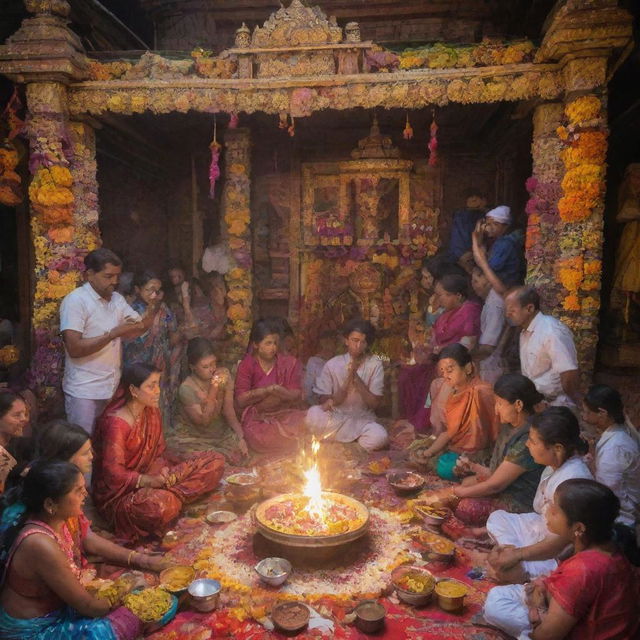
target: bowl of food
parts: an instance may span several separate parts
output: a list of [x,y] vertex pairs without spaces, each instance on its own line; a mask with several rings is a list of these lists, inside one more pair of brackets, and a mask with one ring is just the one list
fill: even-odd
[[358,628],[365,633],[374,633],[380,630],[383,626],[386,613],[384,606],[374,600],[364,600],[357,605],[354,611],[356,618],[355,623]]
[[217,580],[202,578],[192,581],[188,587],[188,591],[192,607],[200,612],[209,612],[213,610],[217,607],[221,588],[221,584]]
[[160,587],[153,588],[147,588],[134,591],[124,597],[122,601],[123,605],[144,623],[147,625],[147,629],[154,630],[159,628],[170,622],[177,612],[178,602],[178,598]]
[[189,566],[179,565],[162,570],[159,575],[160,581],[160,587],[171,593],[180,594],[186,590],[195,577],[195,570]]
[[424,521],[425,525],[438,527],[452,514],[449,508],[438,505],[416,504],[413,508],[415,515],[422,519]]
[[278,605],[272,610],[271,617],[276,629],[288,633],[295,633],[300,631],[306,627],[309,621],[310,615],[309,609],[304,603],[296,602],[285,602]]
[[364,467],[363,471],[365,474],[374,476],[383,475],[388,471],[392,463],[389,457],[387,456],[371,461]]
[[430,601],[436,582],[434,576],[424,567],[412,566],[401,566],[394,570],[391,575],[393,585],[400,600],[408,604],[415,606],[424,606]]
[[285,582],[291,573],[292,569],[291,563],[287,559],[276,557],[270,557],[262,560],[255,565],[254,569],[263,582],[272,586],[280,586]]
[[469,587],[464,583],[454,579],[446,578],[438,582],[435,587],[435,590],[440,608],[446,611],[453,612],[459,612],[464,606],[464,600],[469,591]]
[[205,519],[209,524],[216,525],[226,524],[235,520],[238,516],[234,512],[225,510],[214,510],[206,513]]
[[455,558],[455,546],[453,542],[446,538],[432,533],[428,531],[425,531],[420,534],[419,542],[423,549],[422,554],[423,559],[429,563],[431,567],[440,569],[445,568],[452,564]]
[[389,483],[399,495],[410,494],[418,491],[424,487],[425,483],[425,479],[419,474],[409,471],[392,471],[386,476]]

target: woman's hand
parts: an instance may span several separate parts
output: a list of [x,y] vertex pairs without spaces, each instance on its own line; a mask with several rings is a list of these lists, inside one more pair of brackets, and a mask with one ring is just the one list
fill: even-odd
[[162,554],[148,554],[139,554],[136,563],[141,569],[158,573],[163,570],[172,566],[173,566],[174,562]]
[[321,405],[322,410],[326,412],[328,411],[332,411],[334,407],[334,402],[333,398],[329,398],[323,403]]
[[521,549],[512,545],[507,545],[503,546],[498,546],[489,557],[490,564],[495,568],[501,571],[506,571],[518,565],[522,560],[522,554]]
[[241,437],[238,442],[238,448],[243,455],[243,456],[247,456],[249,455],[249,451],[248,446],[244,438],[242,437]]

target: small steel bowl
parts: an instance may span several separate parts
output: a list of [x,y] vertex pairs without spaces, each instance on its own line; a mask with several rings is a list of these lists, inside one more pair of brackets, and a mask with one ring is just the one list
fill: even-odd
[[275,627],[281,631],[289,633],[295,633],[300,631],[306,627],[310,618],[310,612],[308,608],[304,603],[296,602],[285,602],[278,605],[272,610],[271,617]]
[[203,578],[195,580],[189,585],[188,590],[190,597],[192,607],[198,611],[203,612],[210,612],[216,608],[219,600],[221,585],[219,581],[211,579]]
[[418,474],[410,471],[391,471],[387,476],[388,483],[392,486],[399,495],[405,495],[417,492],[423,488],[425,484],[425,479]]
[[262,560],[255,565],[254,569],[263,582],[272,586],[280,586],[285,582],[291,573],[292,569],[291,563],[287,560],[283,558],[274,557],[270,557]]
[[356,616],[355,624],[359,629],[365,633],[374,633],[378,631],[383,627],[386,614],[386,610],[383,605],[374,600],[364,600],[356,606],[354,612]]
[[[436,582],[434,576],[426,569],[422,567],[407,565],[396,568],[391,575],[393,585],[400,600],[413,606],[425,606],[431,599]],[[400,579],[409,573],[415,573],[425,575],[432,581],[431,587],[423,592],[418,593],[411,591],[405,589],[398,584]]]
[[[464,606],[464,600],[469,591],[469,586],[466,584],[458,580],[450,578],[439,580],[435,587],[435,591],[440,608],[446,611],[453,612],[459,612]],[[464,588],[464,593],[459,596],[455,596],[443,595],[441,592],[443,583],[454,583]]]
[[[186,591],[189,585],[193,580],[195,576],[195,570],[189,566],[180,566],[180,565],[165,569],[159,573],[160,586],[167,591],[174,594],[180,594]],[[184,581],[184,586],[174,586],[172,583],[172,578],[175,573],[183,573],[188,574]]]
[[205,519],[208,523],[213,525],[226,524],[233,521],[237,519],[238,515],[231,511],[221,510],[214,510],[206,514]]

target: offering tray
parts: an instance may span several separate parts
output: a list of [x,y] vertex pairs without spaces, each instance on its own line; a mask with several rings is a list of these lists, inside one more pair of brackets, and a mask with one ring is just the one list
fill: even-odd
[[369,524],[369,512],[366,506],[357,500],[338,493],[328,492],[322,492],[322,497],[326,504],[341,507],[346,507],[353,516],[349,521],[349,528],[338,533],[291,533],[280,530],[272,525],[273,520],[267,515],[274,512],[273,507],[279,508],[284,507],[297,500],[304,499],[302,494],[291,493],[283,494],[267,500],[258,505],[254,514],[254,522],[259,533],[265,538],[270,541],[286,547],[303,548],[313,548],[317,549],[339,547],[362,537],[368,532]]

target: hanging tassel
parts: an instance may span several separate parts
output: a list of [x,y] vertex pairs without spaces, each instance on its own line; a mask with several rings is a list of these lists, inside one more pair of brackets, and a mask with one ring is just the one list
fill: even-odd
[[286,129],[288,126],[288,114],[285,112],[280,112],[279,115],[279,129]]
[[230,129],[235,129],[238,127],[239,121],[239,117],[237,113],[233,112],[230,115],[230,121],[228,127]]
[[210,145],[211,155],[211,161],[209,171],[210,188],[209,192],[209,196],[212,200],[215,195],[215,186],[217,181],[220,176],[219,159],[221,146],[217,141],[217,120],[214,114],[214,134],[213,139]]
[[435,166],[437,162],[438,157],[437,153],[438,145],[438,141],[437,136],[438,128],[435,117],[435,111],[432,112],[433,117],[432,122],[430,126],[430,137],[428,145],[429,154],[428,165],[431,166]]
[[291,123],[287,130],[290,137],[296,136],[295,135],[295,123],[293,115],[290,116]]
[[410,124],[408,112],[407,111],[406,118],[406,122],[405,127],[403,131],[403,137],[405,140],[409,140],[413,138],[414,133],[413,129]]

